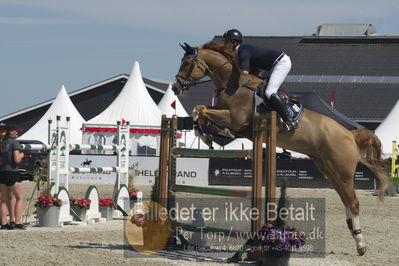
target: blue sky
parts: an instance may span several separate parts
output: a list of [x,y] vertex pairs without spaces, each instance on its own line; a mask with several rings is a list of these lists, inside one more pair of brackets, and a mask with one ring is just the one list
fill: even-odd
[[0,0],[0,80],[2,96],[6,96],[11,100],[2,100],[0,106],[0,117],[4,116],[55,97],[62,85],[70,92],[123,73],[130,73],[134,61],[139,61],[143,77],[169,81],[173,81],[179,65],[182,52],[178,42],[187,42],[192,45],[200,45],[231,28],[239,28],[244,35],[269,36],[300,36],[314,33],[318,25],[328,23],[372,23],[376,28],[378,33],[399,34],[399,2],[395,0],[330,1],[302,0],[274,1],[254,0],[250,1],[226,0],[187,0],[183,1],[171,0],[164,1],[160,0],[118,0],[114,1],[96,0],[70,0],[66,1],[46,0]]

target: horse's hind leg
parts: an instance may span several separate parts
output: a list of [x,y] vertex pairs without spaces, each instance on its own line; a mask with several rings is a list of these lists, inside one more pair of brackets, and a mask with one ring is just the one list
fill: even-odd
[[314,161],[321,172],[326,175],[339,195],[345,207],[346,215],[346,222],[351,234],[355,241],[357,250],[359,255],[363,255],[366,251],[367,247],[365,243],[360,229],[359,210],[360,205],[354,189],[354,175],[357,163],[357,156],[354,152],[352,156],[349,151],[348,153],[333,156],[331,153],[326,157],[318,159]]

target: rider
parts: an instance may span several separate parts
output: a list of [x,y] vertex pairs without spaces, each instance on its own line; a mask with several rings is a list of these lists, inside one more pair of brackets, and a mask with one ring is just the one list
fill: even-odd
[[242,43],[243,39],[241,32],[236,29],[230,29],[224,33],[223,37],[225,44],[236,51],[237,57],[241,75],[248,75],[250,70],[255,68],[269,71],[271,69],[271,74],[265,90],[265,95],[270,101],[284,121],[286,131],[289,131],[298,127],[298,123],[293,121],[293,119],[287,109],[286,102],[280,98],[277,92],[281,84],[282,84],[291,68],[291,59],[283,52],[267,48],[244,43]]

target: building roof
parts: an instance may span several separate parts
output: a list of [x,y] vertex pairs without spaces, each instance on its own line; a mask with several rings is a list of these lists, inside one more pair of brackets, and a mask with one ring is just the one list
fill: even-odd
[[[326,37],[308,36],[286,37],[274,37],[244,36],[244,42],[267,47],[283,51],[289,55],[293,64],[289,75],[332,75],[355,76],[399,76],[399,64],[397,64],[399,57],[399,36],[354,36],[346,37],[332,36]],[[221,36],[216,36],[215,39],[220,40]]]
[[306,92],[311,91],[317,93],[324,101],[329,102],[333,92],[335,92],[334,108],[357,122],[376,122],[380,123],[388,114],[396,102],[399,96],[399,84],[391,84],[385,83],[381,84],[371,83],[329,83],[307,82],[286,82],[281,86],[286,90],[294,92]]

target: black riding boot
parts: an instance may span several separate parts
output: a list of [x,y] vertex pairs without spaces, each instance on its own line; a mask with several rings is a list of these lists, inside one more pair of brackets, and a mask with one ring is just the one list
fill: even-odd
[[277,93],[271,94],[270,101],[275,108],[278,113],[283,120],[285,127],[281,130],[284,131],[289,131],[293,129],[298,128],[298,123],[293,121],[293,119],[289,113],[287,109],[286,103],[279,97]]

